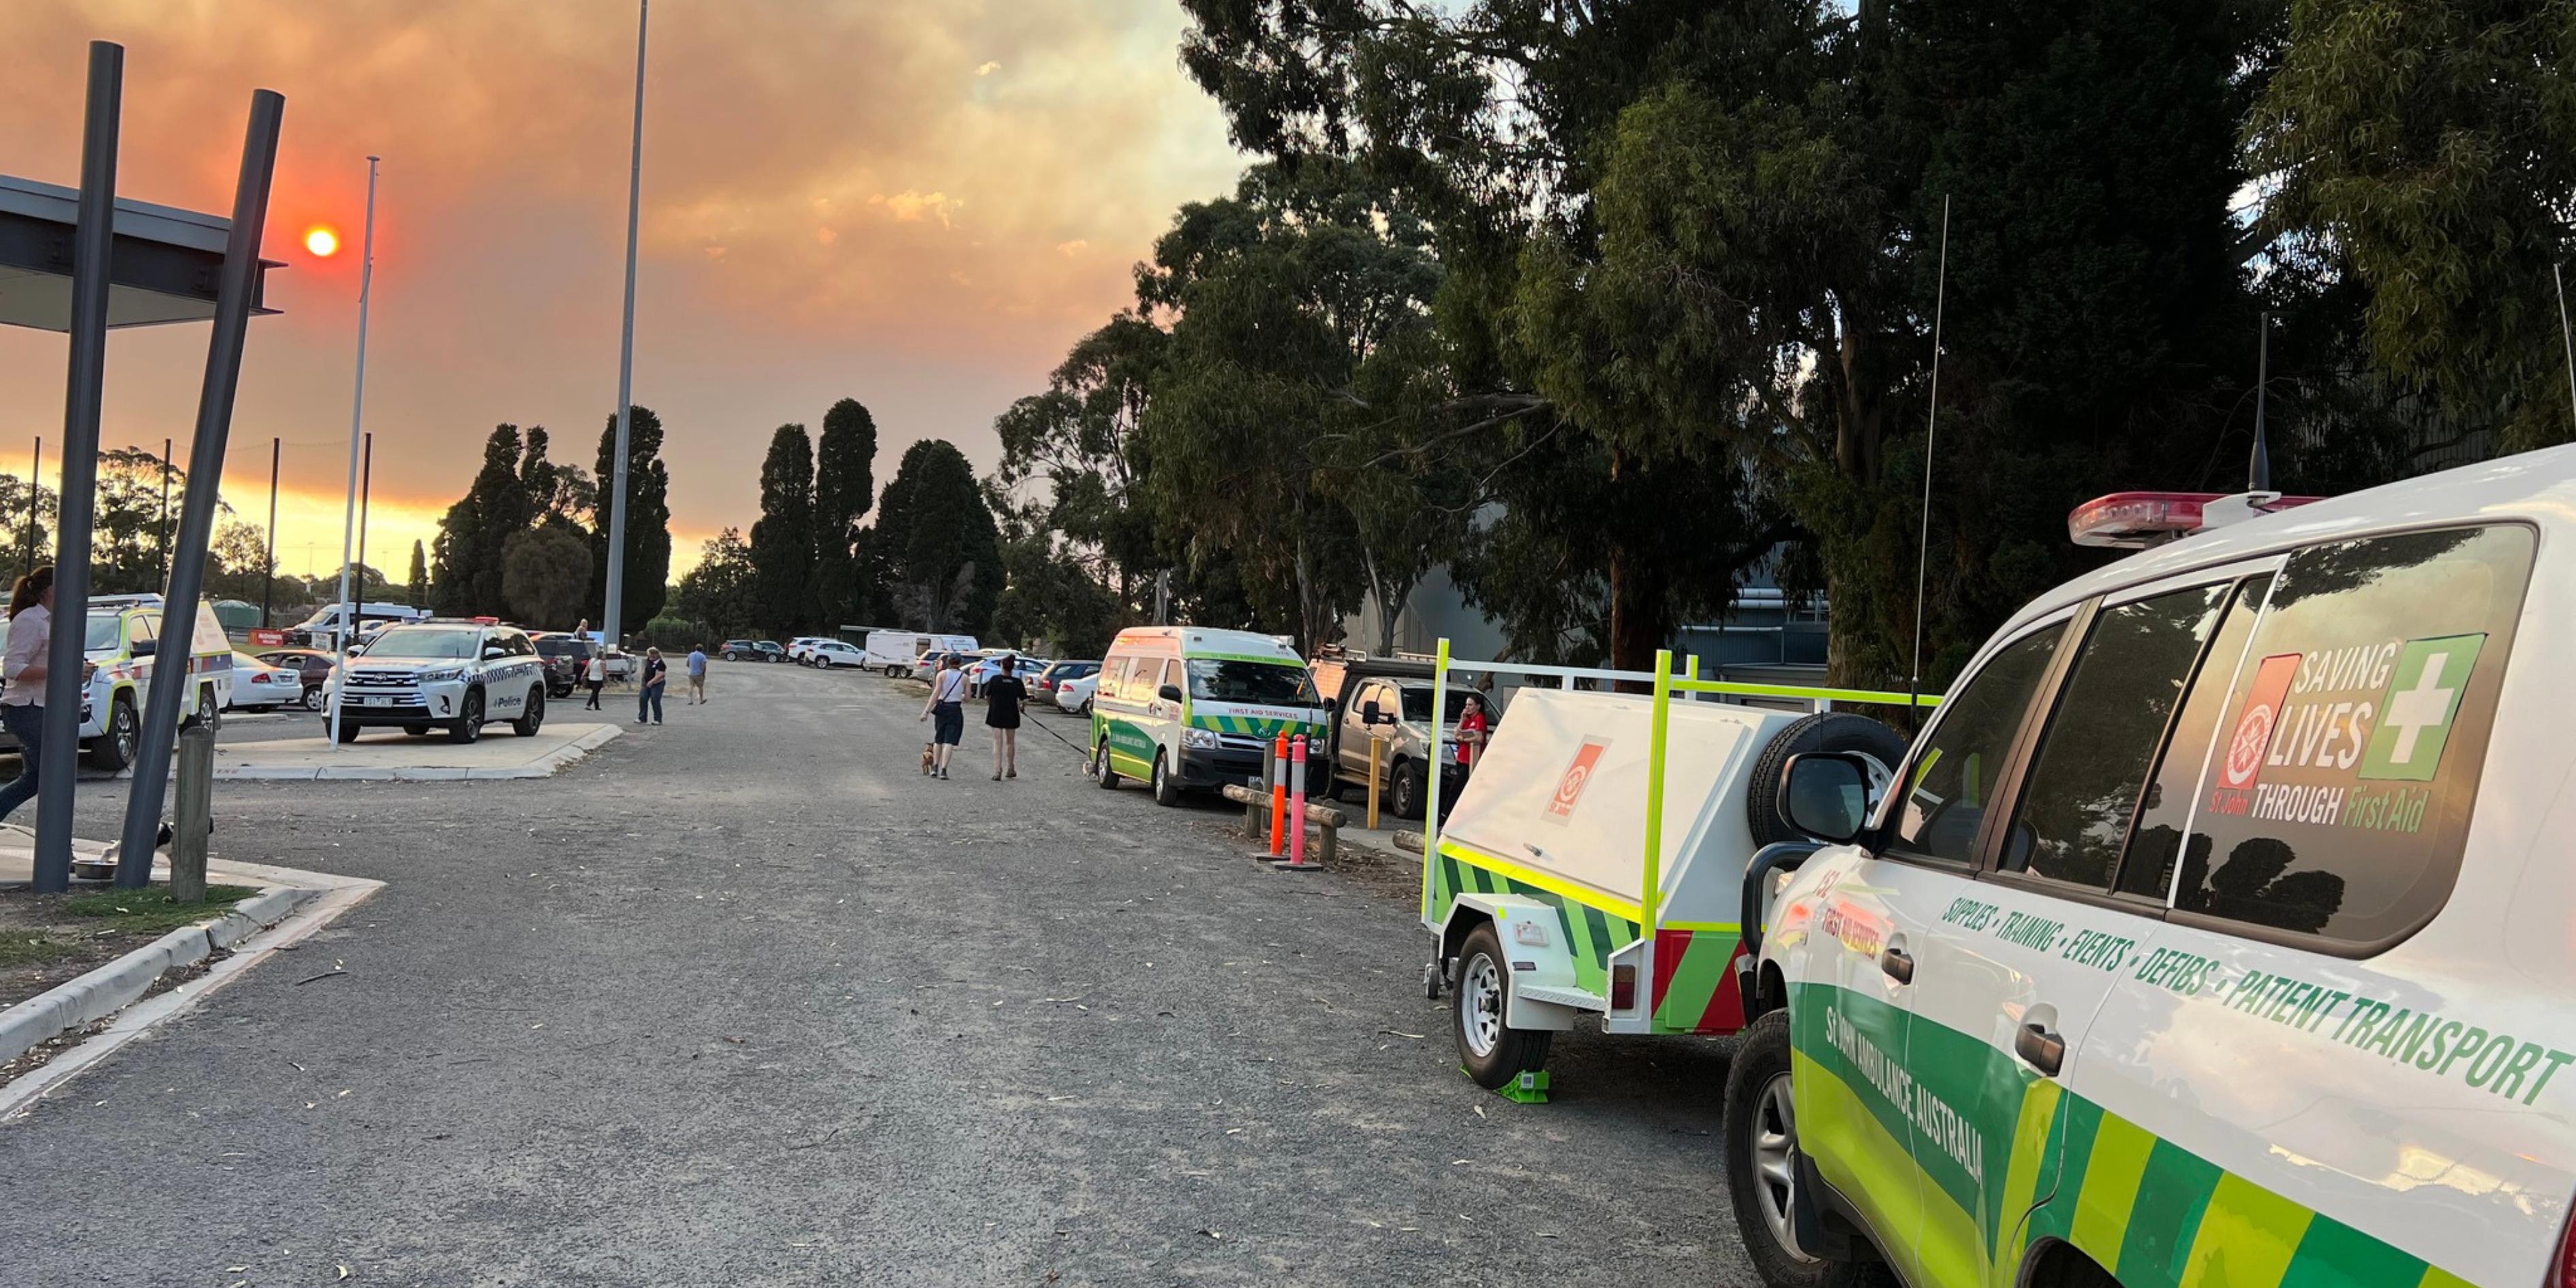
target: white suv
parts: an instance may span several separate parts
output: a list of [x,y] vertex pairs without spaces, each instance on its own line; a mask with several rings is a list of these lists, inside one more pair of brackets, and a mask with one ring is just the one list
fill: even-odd
[[454,742],[473,743],[487,721],[508,719],[520,736],[535,736],[543,722],[547,683],[545,661],[529,637],[516,628],[465,621],[436,621],[390,626],[336,674],[331,682],[339,707],[338,740],[351,743],[365,727],[399,727],[415,735],[442,727]]
[[[1730,1196],[1753,1261],[1774,1286],[1864,1282],[1882,1259],[1909,1285],[2561,1285],[2576,1281],[2569,1222],[2576,1167],[2576,739],[2576,447],[2495,461],[2250,520],[2167,544],[2061,587],[2025,608],[1974,660],[1867,819],[1863,767],[1828,753],[1791,762],[1781,803],[1802,830],[1831,842],[1767,851],[1747,880],[1743,988],[1753,1020],[1730,1070],[1724,1119]],[[1763,908],[1773,870],[1795,864],[1787,886]]]

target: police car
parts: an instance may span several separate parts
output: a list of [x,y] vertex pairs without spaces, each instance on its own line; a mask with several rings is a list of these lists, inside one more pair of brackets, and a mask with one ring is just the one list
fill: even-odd
[[452,742],[474,743],[487,721],[508,720],[520,736],[535,736],[543,722],[547,687],[545,660],[527,635],[518,629],[459,619],[389,626],[331,680],[337,709],[337,739],[351,743],[365,727],[398,727],[413,735],[443,728]]
[[2133,498],[2076,512],[2078,538],[2203,524],[2223,510],[2255,516],[2169,542],[2061,587],[2028,606],[1975,657],[1874,808],[1860,764],[1828,752],[1790,762],[1780,803],[1811,842],[1765,852],[1747,883],[1740,985],[1753,1015],[1725,1089],[1726,1172],[1742,1236],[1765,1281],[1782,1287],[1879,1281],[1883,1264],[1908,1285],[2548,1285],[2576,1285],[2569,1217],[2576,1176],[2576,766],[2576,449],[2559,447],[2273,513],[2278,498]]

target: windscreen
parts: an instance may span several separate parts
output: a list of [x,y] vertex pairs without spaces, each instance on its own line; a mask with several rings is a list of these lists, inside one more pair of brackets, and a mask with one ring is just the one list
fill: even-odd
[[1186,661],[1192,698],[1202,700],[1298,707],[1310,707],[1318,705],[1307,669],[1293,663],[1269,663],[1230,659],[1194,658]]
[[479,631],[469,628],[404,628],[385,632],[367,648],[366,655],[373,659],[398,660],[470,660],[476,657]]
[[89,615],[86,626],[85,651],[111,650],[118,647],[121,617],[115,614]]

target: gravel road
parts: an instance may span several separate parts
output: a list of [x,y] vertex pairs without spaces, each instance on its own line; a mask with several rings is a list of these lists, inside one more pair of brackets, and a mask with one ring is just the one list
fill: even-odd
[[[1557,1044],[1555,1104],[1519,1107],[1460,1075],[1444,1008],[1421,997],[1411,869],[1382,861],[1316,877],[1276,874],[1245,859],[1225,810],[1156,808],[1141,790],[1097,791],[1068,743],[1024,729],[1020,779],[992,783],[977,717],[951,783],[919,777],[919,688],[852,673],[717,662],[710,706],[682,705],[554,780],[496,783],[220,783],[218,848],[228,856],[388,881],[372,901],[0,1127],[0,1240],[7,1282],[24,1285],[1249,1284],[1735,1285],[1753,1282],[1726,1211],[1715,1138],[1724,1044],[1579,1035]],[[83,833],[112,832],[123,784],[83,785]],[[1048,713],[1035,722],[1079,743],[1083,724]]]

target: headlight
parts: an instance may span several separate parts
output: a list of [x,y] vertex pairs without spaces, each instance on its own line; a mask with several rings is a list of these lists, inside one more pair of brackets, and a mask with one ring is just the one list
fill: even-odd
[[1193,727],[1187,727],[1182,730],[1182,743],[1185,748],[1208,750],[1212,750],[1220,747],[1220,741],[1216,731]]
[[416,679],[422,683],[438,683],[458,681],[465,677],[466,671],[463,666],[418,672]]

